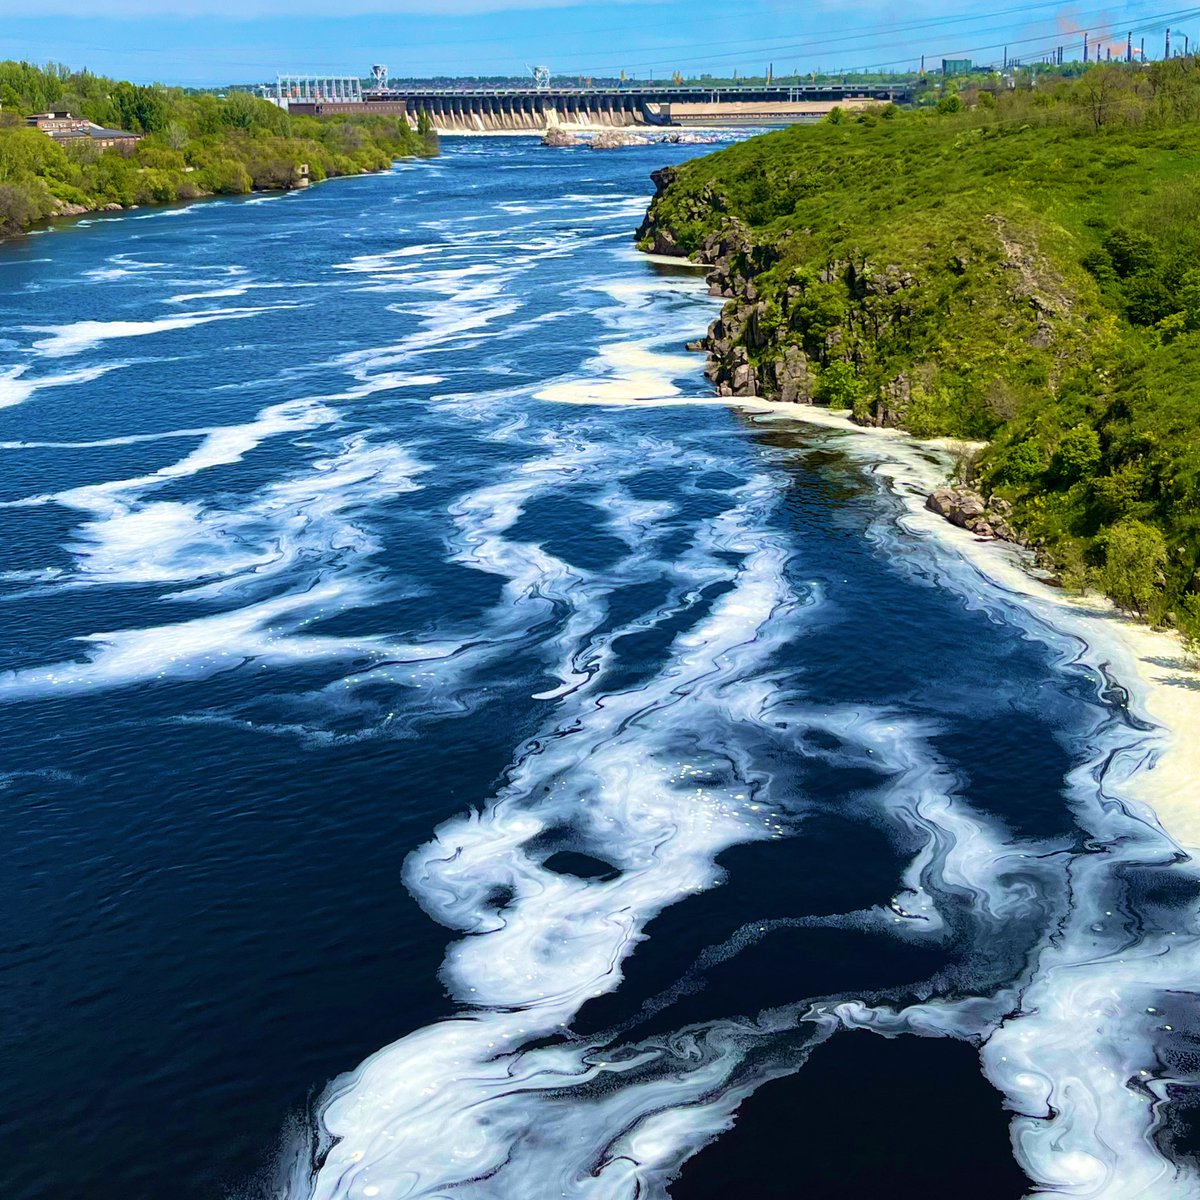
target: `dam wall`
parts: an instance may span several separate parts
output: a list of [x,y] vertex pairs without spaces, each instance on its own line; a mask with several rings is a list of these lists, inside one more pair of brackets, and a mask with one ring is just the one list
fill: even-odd
[[707,88],[697,86],[569,88],[391,88],[363,94],[361,99],[315,96],[281,100],[288,110],[299,114],[325,116],[370,114],[406,117],[414,126],[422,112],[427,113],[434,129],[443,134],[541,132],[554,126],[568,131],[612,128],[749,124],[784,124],[818,119],[837,105],[851,110],[911,98],[904,88],[838,84]]
[[671,123],[662,105],[642,101],[633,96],[435,96],[416,104],[410,101],[409,112],[414,122],[419,111],[427,111],[438,133],[539,132],[555,127],[566,129],[620,128],[665,125]]
[[836,101],[778,101],[699,103],[672,103],[669,107],[670,124],[680,126],[694,126],[730,124],[782,124],[818,120],[825,116],[835,107],[850,111],[883,106],[887,101],[866,97],[854,97]]

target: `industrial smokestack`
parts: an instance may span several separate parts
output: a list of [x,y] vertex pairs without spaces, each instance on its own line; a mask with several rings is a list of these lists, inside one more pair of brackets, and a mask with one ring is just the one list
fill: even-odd
[[1143,35],[1140,42],[1140,53],[1139,57],[1142,62],[1146,61],[1145,60],[1145,39]]
[[1089,60],[1089,43],[1088,34],[1084,33],[1083,52],[1083,61],[1086,65]]
[[1169,28],[1167,28],[1165,38],[1165,50],[1164,59],[1170,59],[1171,55],[1171,51],[1170,36],[1171,32]]
[[1132,32],[1130,31],[1127,39],[1126,62],[1132,62],[1133,58],[1132,36]]

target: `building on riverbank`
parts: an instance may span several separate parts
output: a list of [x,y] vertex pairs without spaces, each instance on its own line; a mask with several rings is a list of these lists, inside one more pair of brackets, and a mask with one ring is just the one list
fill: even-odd
[[112,148],[124,149],[131,148],[141,139],[141,135],[126,131],[106,128],[86,119],[73,116],[70,112],[48,112],[32,115],[26,118],[27,125],[38,129],[61,144],[77,143],[88,138],[100,151]]

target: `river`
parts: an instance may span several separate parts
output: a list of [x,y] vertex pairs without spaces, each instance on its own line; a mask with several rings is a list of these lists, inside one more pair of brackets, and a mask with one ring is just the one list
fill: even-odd
[[0,684],[3,803],[0,1031],[8,1199],[445,1198],[1019,1197],[1035,1186],[1060,1196],[1195,1197],[1196,870],[1121,787],[1148,731],[1080,638],[1064,633],[913,522],[867,450],[830,431],[712,403],[699,357],[682,351],[717,311],[693,270],[648,262],[631,246],[656,167],[699,151],[666,145],[595,154],[501,139],[447,139],[442,157],[291,194],[99,217],[0,247]]

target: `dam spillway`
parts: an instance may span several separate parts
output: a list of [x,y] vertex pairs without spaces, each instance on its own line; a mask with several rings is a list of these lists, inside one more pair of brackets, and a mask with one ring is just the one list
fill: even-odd
[[909,87],[902,85],[815,84],[742,87],[679,87],[479,88],[391,88],[365,94],[361,101],[313,98],[286,101],[289,111],[310,115],[405,114],[414,123],[423,111],[439,133],[536,132],[551,127],[586,129],[613,127],[678,127],[727,124],[788,123],[819,119],[836,106],[852,109],[911,99]]

